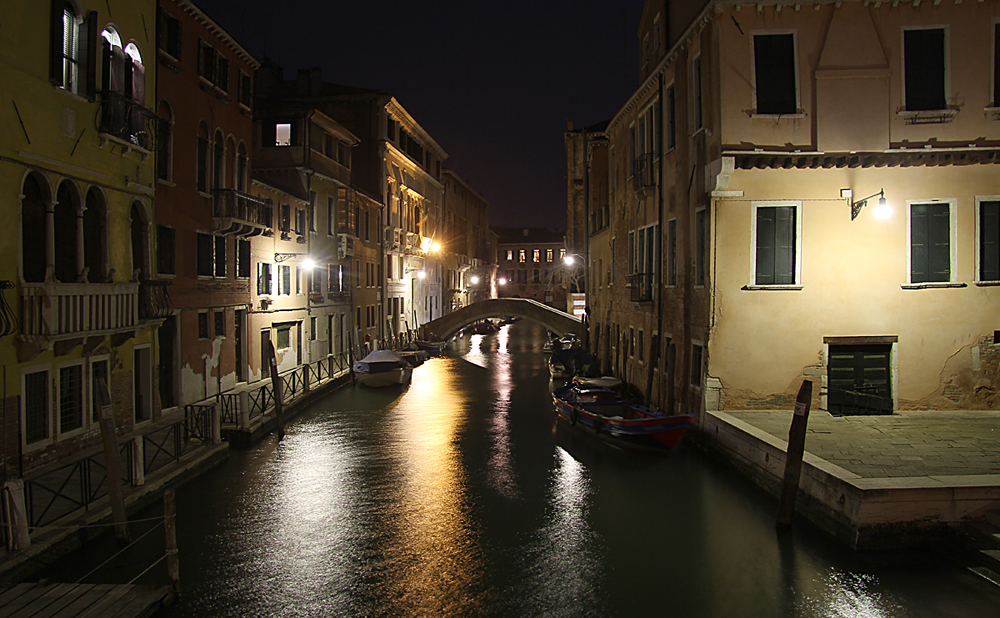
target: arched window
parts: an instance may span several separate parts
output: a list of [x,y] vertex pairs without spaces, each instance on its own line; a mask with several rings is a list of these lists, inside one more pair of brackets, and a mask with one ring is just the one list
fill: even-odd
[[157,151],[156,155],[157,177],[162,180],[172,180],[172,148],[173,126],[174,122],[171,105],[165,100],[161,100],[158,106],[159,126],[157,137]]
[[68,181],[64,181],[59,184],[54,212],[55,278],[61,283],[73,283],[78,281],[81,267],[78,263],[78,220],[80,212],[79,205],[79,197],[74,186]]
[[47,193],[44,181],[40,179],[36,173],[31,173],[25,179],[22,190],[21,215],[21,239],[22,277],[25,282],[39,283],[44,282],[46,270],[46,246],[47,242],[46,213]]
[[207,126],[204,121],[199,124],[197,144],[196,167],[196,187],[199,192],[207,192],[208,188],[209,142],[209,135]]
[[224,187],[224,155],[225,153],[223,132],[216,130],[213,146],[213,189],[220,189]]
[[103,194],[97,187],[91,187],[87,192],[83,217],[84,235],[84,264],[87,270],[87,282],[105,282],[107,278],[107,211],[105,199]]
[[148,250],[148,240],[147,236],[148,224],[144,208],[140,202],[133,202],[130,211],[131,248],[133,281],[145,281],[149,279]]
[[228,159],[227,163],[226,178],[226,184],[227,188],[237,188],[238,181],[237,180],[238,170],[237,161],[238,155],[234,138],[230,135],[226,141],[226,155]]

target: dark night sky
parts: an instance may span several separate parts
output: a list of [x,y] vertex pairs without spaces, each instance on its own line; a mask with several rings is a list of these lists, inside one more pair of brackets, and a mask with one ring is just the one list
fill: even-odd
[[637,30],[644,0],[618,0],[477,2],[442,0],[423,2],[275,0],[193,0],[259,61],[268,56],[282,65],[286,78],[293,78],[300,67],[321,66],[324,81],[389,91],[449,154],[446,164],[489,201],[492,224],[565,229],[566,191],[566,163],[563,136],[568,118],[579,128],[613,117],[638,82]]

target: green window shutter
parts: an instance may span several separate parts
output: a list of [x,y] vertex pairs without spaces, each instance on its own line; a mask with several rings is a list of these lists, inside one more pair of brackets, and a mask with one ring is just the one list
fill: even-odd
[[996,201],[980,203],[980,279],[984,281],[995,281],[1000,280],[1000,202]]
[[950,282],[950,225],[949,204],[915,204],[911,206],[911,283],[938,282]]
[[756,248],[756,263],[755,284],[760,285],[789,285],[795,283],[796,235],[796,209],[793,205],[785,207],[762,207],[757,209]]

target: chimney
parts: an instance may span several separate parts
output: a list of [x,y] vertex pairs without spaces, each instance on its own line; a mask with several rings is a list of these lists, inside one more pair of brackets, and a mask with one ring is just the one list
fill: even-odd
[[299,69],[297,74],[296,91],[296,95],[300,97],[308,95],[310,90],[309,84],[310,80],[310,69]]
[[310,95],[315,97],[320,95],[322,82],[321,77],[321,67],[317,66],[311,67]]
[[573,119],[569,119],[567,122],[567,132],[573,132],[574,130],[574,123]]

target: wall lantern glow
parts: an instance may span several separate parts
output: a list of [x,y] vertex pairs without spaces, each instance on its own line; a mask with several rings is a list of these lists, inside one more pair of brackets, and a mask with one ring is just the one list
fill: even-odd
[[312,270],[315,266],[315,262],[304,253],[288,253],[278,252],[274,254],[274,261],[277,263],[282,263],[294,257],[300,257],[305,256],[300,263],[301,267],[307,270]]
[[416,275],[418,279],[423,279],[427,276],[424,270],[420,270],[418,271],[417,271]]
[[[879,196],[878,204],[873,208],[873,215],[879,219],[888,219],[892,214],[892,208],[888,205],[884,195],[884,189],[876,193],[860,200],[851,202],[851,221],[855,220],[859,214],[862,208],[866,206],[868,201]],[[852,191],[844,188],[841,192],[842,197],[852,198]]]
[[507,281],[506,278],[501,277],[501,278],[498,279],[498,285],[502,285],[501,286],[505,285]]
[[568,255],[564,257],[564,263],[569,266],[573,265],[575,261],[575,259],[574,255]]
[[478,284],[479,282],[479,277],[476,275],[472,275],[470,278],[470,283],[474,285]]

